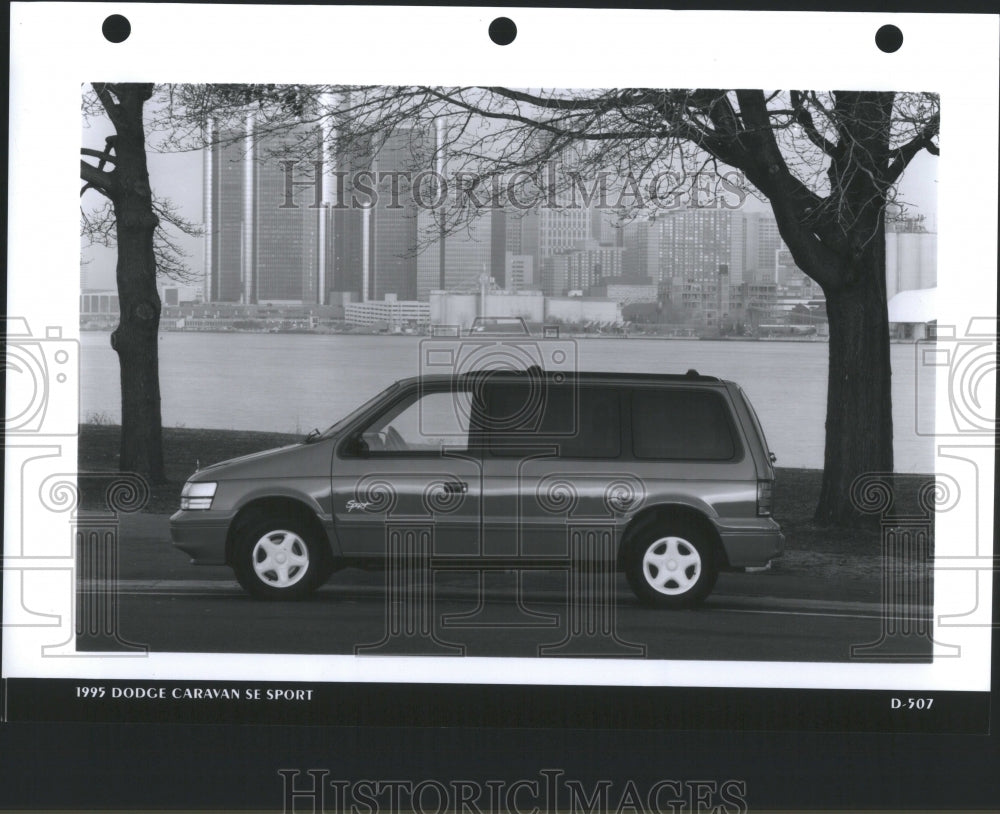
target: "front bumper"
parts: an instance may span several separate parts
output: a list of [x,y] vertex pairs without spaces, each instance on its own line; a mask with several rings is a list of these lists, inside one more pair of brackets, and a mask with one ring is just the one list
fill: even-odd
[[192,563],[202,565],[226,565],[226,541],[231,518],[226,517],[216,518],[207,518],[204,511],[187,511],[181,510],[172,515],[169,522],[172,545],[190,555]]

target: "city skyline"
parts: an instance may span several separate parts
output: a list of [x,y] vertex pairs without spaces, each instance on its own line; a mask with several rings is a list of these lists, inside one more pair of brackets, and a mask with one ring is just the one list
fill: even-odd
[[[209,229],[204,213],[207,192],[204,179],[207,154],[213,153],[211,148],[187,153],[150,153],[149,160],[151,182],[158,194],[173,201],[181,215]],[[334,216],[324,230],[324,246],[317,249],[322,255],[334,255],[336,259],[329,262],[330,274],[323,296],[331,290],[353,290],[359,281],[347,269],[355,268],[360,255],[376,253],[378,228],[369,229],[365,242],[347,237],[358,231],[357,222],[363,218],[364,212],[350,208],[334,210]],[[936,231],[936,157],[923,156],[905,172],[900,183],[900,199],[909,204],[908,212],[925,216],[929,231]],[[86,278],[91,291],[115,288],[115,249],[96,246],[82,246],[81,279]],[[181,236],[178,243],[188,252],[187,262],[193,278],[202,279],[207,271],[205,244],[208,238],[189,238]],[[770,214],[770,205],[751,196],[741,203],[740,211]],[[285,180],[277,177],[280,170],[274,158],[272,167],[258,170],[257,176],[272,175],[275,194],[281,193],[276,184]],[[555,219],[580,216],[571,212],[541,209],[540,219]],[[378,294],[378,287],[370,278],[362,282],[366,294]],[[415,255],[412,265],[423,263],[425,281],[428,260],[421,260],[423,252]],[[498,274],[499,266],[494,262],[490,270],[502,288],[502,274]],[[337,156],[338,166],[350,166],[343,156]],[[542,271],[539,263],[533,271],[537,282]],[[426,283],[420,285],[421,293],[430,290]],[[387,223],[382,223],[382,232],[387,234]]]

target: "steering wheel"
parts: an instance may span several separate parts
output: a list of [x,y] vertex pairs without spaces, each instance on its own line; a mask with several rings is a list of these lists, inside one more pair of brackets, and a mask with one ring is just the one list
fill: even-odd
[[395,428],[390,425],[385,429],[385,449],[392,451],[402,451],[407,449],[406,443],[402,437]]

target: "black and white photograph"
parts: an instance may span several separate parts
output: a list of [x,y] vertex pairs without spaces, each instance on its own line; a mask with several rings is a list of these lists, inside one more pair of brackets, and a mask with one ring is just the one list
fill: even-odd
[[[153,651],[498,657],[807,662],[932,661],[934,515],[954,487],[934,478],[934,440],[920,429],[934,417],[934,382],[919,362],[936,348],[936,171],[941,113],[936,93],[312,85],[93,84],[84,88],[83,211],[80,473],[120,470],[138,475],[146,507],[120,519],[114,631],[97,617],[77,628],[81,651],[142,645]],[[158,197],[146,153],[170,166],[178,195]],[[102,577],[80,568],[81,612],[103,609],[87,601]],[[105,554],[100,538],[77,553],[96,566]],[[132,172],[147,197],[118,191]]]
[[[46,65],[31,50],[44,5],[13,4],[24,42],[12,39],[11,156],[7,295],[2,718],[9,721],[614,728],[618,729],[987,734],[991,669],[996,404],[997,18],[966,16],[759,13],[434,9],[176,7],[172,17],[146,5],[73,4],[52,30],[81,59]],[[278,810],[424,810],[432,797],[440,810],[749,810],[753,793],[740,778],[589,788],[548,764],[503,786],[410,783],[407,802],[346,779],[325,786],[314,767],[282,768],[271,805]],[[347,31],[378,31],[380,61]],[[467,33],[445,38],[444,18]]]

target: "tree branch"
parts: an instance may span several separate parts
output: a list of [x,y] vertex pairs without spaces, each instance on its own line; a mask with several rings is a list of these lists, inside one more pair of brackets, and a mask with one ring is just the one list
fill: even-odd
[[804,103],[805,95],[801,91],[791,91],[792,113],[793,121],[801,126],[808,139],[828,156],[835,157],[841,152],[841,147],[831,142],[822,135],[816,127],[811,113],[806,108]]
[[108,152],[95,150],[88,148],[81,148],[81,154],[100,159],[100,163],[97,169],[99,170],[103,170],[103,165],[107,162],[115,163],[115,159],[113,155]]
[[597,109],[610,107],[608,103],[610,97],[614,99],[616,105],[627,98],[626,94],[617,95],[612,91],[594,99],[584,99],[580,98],[568,99],[560,97],[545,97],[505,87],[483,87],[482,89],[508,99],[533,105],[545,109],[568,110]]
[[824,199],[811,190],[790,172],[778,146],[762,91],[738,90],[737,96],[746,131],[745,137],[749,143],[748,160],[737,166],[745,171],[750,181],[767,196],[770,201],[781,235],[797,263],[810,270],[810,275],[825,289],[838,285],[841,281],[832,274],[836,266],[832,261],[842,247],[842,242],[834,232],[812,216],[824,204]]
[[119,106],[111,92],[111,86],[107,83],[91,83],[105,111],[113,125],[117,128],[122,120],[120,113]]
[[[428,86],[427,92],[442,101],[488,119],[505,120],[528,126],[535,129],[542,130],[569,139],[577,139],[585,141],[607,141],[625,138],[635,138],[637,134],[632,131],[611,131],[595,132],[584,129],[570,129],[548,121],[518,113],[505,112],[493,110],[467,102],[463,99]],[[647,136],[663,138],[673,135],[668,131],[650,132]]]
[[99,170],[81,159],[81,179],[85,182],[85,186],[81,191],[81,195],[86,189],[91,188],[95,189],[110,198],[115,188],[115,180],[113,174],[106,171]]
[[901,175],[905,169],[921,149],[925,149],[933,155],[940,155],[939,147],[933,143],[933,138],[939,135],[940,115],[935,113],[919,135],[895,151],[895,156],[886,173],[886,177],[889,183],[894,183]]

